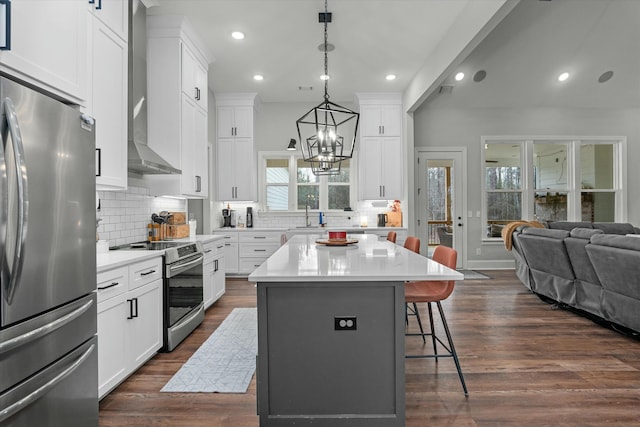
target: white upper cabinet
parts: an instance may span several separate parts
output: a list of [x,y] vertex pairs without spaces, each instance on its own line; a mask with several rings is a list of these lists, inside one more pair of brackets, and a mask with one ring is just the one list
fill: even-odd
[[[12,0],[11,5],[11,37],[10,50],[0,51],[0,70],[53,94],[55,96],[73,104],[86,105],[87,97],[86,91],[87,87],[87,2],[78,0]],[[4,33],[6,22],[0,22],[0,32]]]
[[367,200],[391,200],[402,199],[403,184],[402,149],[400,137],[362,137],[359,152],[359,162],[360,178],[359,182],[360,194],[360,199]]
[[249,106],[217,106],[217,133],[219,138],[230,137],[238,137],[253,138],[253,105]]
[[[90,53],[88,95],[86,112],[96,119],[96,187],[101,190],[123,190],[127,188],[127,110],[128,76],[127,11],[127,0],[95,0],[94,4],[89,5],[88,21],[89,25],[88,49]],[[110,27],[107,23],[112,23],[116,28]]]
[[181,60],[182,72],[182,92],[195,102],[197,106],[205,111],[208,111],[208,92],[207,69],[196,57],[193,51],[184,44],[182,46],[182,56]]
[[217,145],[218,166],[217,170],[218,184],[218,190],[217,199],[221,201],[255,201],[257,197],[256,168],[257,167],[254,152],[254,143],[252,139],[248,138],[219,138]]
[[402,110],[400,94],[357,94],[360,111],[361,133],[358,151],[359,185],[359,200],[394,200],[403,198],[403,185],[405,174],[403,162],[402,127]]
[[385,104],[365,104],[360,107],[362,128],[361,131],[362,136],[401,136],[401,131],[402,127],[401,120],[401,106],[394,104],[389,105]]
[[207,79],[208,65],[213,59],[185,17],[170,15],[155,15],[147,17],[148,131],[148,145],[173,166],[181,170],[181,175],[145,175],[144,180],[148,183],[151,193],[155,195],[168,195],[192,198],[208,198],[208,154],[207,150],[208,132],[208,92]]
[[217,93],[216,98],[217,136],[217,200],[224,201],[257,201],[257,169],[253,129],[254,113],[256,106],[256,94],[223,94]]
[[128,0],[87,0],[94,13],[95,16],[99,19],[117,35],[122,39],[126,41],[128,40]]

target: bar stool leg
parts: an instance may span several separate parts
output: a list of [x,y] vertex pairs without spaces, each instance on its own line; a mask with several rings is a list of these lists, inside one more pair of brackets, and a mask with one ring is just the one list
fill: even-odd
[[418,308],[416,303],[413,303],[413,308],[419,327],[421,335],[422,335],[423,343],[426,343],[425,334],[423,328],[423,327],[419,313]]
[[468,392],[467,388],[461,369],[458,357],[454,345],[443,310],[440,301],[436,301],[446,334],[450,348],[461,382],[464,392],[465,396],[468,397]]
[[435,361],[437,364],[439,357],[438,359],[437,345],[436,341],[437,341],[435,330],[431,302],[427,303],[429,317],[431,334],[432,342],[433,349],[435,357]]

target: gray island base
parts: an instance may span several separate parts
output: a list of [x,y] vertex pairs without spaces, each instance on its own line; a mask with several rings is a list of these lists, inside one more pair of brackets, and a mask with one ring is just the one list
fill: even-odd
[[300,235],[292,238],[248,277],[257,284],[258,324],[257,395],[260,426],[405,426],[404,311],[404,280],[463,280],[463,275],[419,255],[372,235],[357,235],[358,243],[350,246],[328,247],[316,244],[317,236]]

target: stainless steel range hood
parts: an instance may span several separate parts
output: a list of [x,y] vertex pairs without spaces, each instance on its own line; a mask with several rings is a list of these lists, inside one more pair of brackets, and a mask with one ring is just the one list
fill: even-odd
[[154,151],[147,144],[147,104],[146,27],[146,8],[142,1],[138,0],[129,1],[129,50],[128,123],[128,170],[133,173],[140,174],[180,174],[181,170],[174,167]]

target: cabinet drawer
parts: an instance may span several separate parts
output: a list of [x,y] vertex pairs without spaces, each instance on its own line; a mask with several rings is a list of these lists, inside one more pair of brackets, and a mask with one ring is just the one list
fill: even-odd
[[250,258],[244,258],[240,259],[239,266],[239,273],[250,273],[261,265],[268,257],[252,257]]
[[146,284],[163,277],[162,264],[162,257],[158,257],[136,263],[129,266],[129,290],[135,289]]
[[242,243],[240,246],[239,255],[241,258],[250,257],[254,257],[267,258],[273,254],[279,247],[279,243],[262,244],[258,243]]
[[217,236],[223,236],[224,240],[223,241],[227,243],[237,243],[238,241],[238,232],[229,232],[225,233],[218,232],[214,233]]
[[284,234],[284,230],[283,232],[243,232],[239,233],[239,241],[244,244],[245,243],[273,243],[280,244],[281,235]]
[[129,275],[128,274],[128,267],[123,267],[102,272],[97,274],[97,299],[99,303],[122,293],[128,290]]
[[213,242],[209,242],[203,245],[204,254],[205,258],[205,263],[208,260],[213,259],[219,256],[224,254],[225,242],[224,240],[218,240]]

